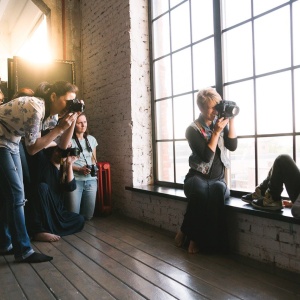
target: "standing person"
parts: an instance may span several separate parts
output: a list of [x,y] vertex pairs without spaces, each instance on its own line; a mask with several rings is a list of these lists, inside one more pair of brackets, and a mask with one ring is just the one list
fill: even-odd
[[[33,195],[32,216],[30,221],[29,232],[32,236],[34,240],[46,242],[54,242],[59,240],[61,236],[66,236],[81,231],[84,225],[84,217],[76,213],[71,212],[65,209],[64,204],[64,191],[72,191],[76,189],[76,182],[73,173],[72,165],[78,159],[77,154],[72,153],[72,149],[63,150],[57,147],[50,147],[37,153],[35,161],[36,165],[35,172],[37,173],[36,180],[32,185],[33,191]],[[65,174],[64,180],[61,180],[61,174]]]
[[[33,155],[50,145],[54,140],[60,137],[59,144],[62,149],[66,149],[70,140],[77,117],[79,113],[68,113],[68,108],[67,101],[75,99],[78,88],[70,83],[63,81],[59,81],[53,84],[44,82],[40,84],[35,93],[35,96],[27,96],[14,99],[0,106],[0,196],[2,208],[0,218],[0,255],[14,254],[16,261],[30,263],[49,261],[52,257],[36,252],[32,249],[25,225],[24,208],[25,203],[22,168],[20,159],[19,148],[21,137],[24,137],[26,149],[29,155]],[[49,121],[43,124],[43,120],[54,120],[57,114],[61,115],[61,120],[57,126],[53,123]],[[41,137],[42,125],[44,125],[44,129],[53,129]]]
[[[288,155],[283,154],[278,156],[275,160],[265,180],[255,188],[255,192],[242,196],[242,201],[252,204],[253,207],[268,210],[278,211],[282,209],[283,205],[287,207],[291,207],[291,213],[296,218],[300,218],[300,171],[293,159]],[[288,194],[290,198],[290,201],[282,200],[281,194],[283,190],[283,185],[285,185]]]
[[95,207],[97,188],[97,175],[95,171],[97,161],[96,158],[96,148],[98,144],[95,138],[88,133],[87,124],[87,119],[85,114],[81,114],[77,119],[72,140],[72,147],[78,147],[81,153],[78,160],[73,165],[74,174],[76,181],[77,189],[71,193],[67,193],[66,198],[68,209],[73,212],[82,214],[86,220],[90,220],[93,216]]
[[225,209],[224,201],[229,197],[230,193],[224,178],[225,168],[229,168],[229,160],[226,155],[227,150],[234,151],[237,147],[237,137],[235,131],[234,118],[217,118],[218,113],[215,106],[221,101],[221,96],[212,88],[208,88],[199,91],[197,95],[197,104],[200,111],[199,118],[193,122],[186,130],[186,137],[192,152],[189,158],[189,164],[190,168],[186,176],[184,183],[184,191],[188,201],[187,208],[181,228],[174,239],[177,246],[181,246],[186,238],[189,240],[188,253],[195,253],[199,251],[213,251],[226,250],[227,240],[225,226]]

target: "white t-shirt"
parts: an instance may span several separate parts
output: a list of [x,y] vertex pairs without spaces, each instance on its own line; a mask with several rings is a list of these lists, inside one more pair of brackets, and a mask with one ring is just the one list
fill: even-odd
[[[88,165],[92,165],[92,152],[89,152],[87,146],[85,139],[81,139],[83,140],[79,140],[79,142],[82,148],[84,154],[80,153],[80,156],[78,160],[74,162],[73,166],[81,167],[87,164],[88,162]],[[84,181],[89,180],[95,180],[98,178],[96,177],[92,177],[90,174],[86,176],[78,172],[74,171],[74,176],[76,180]],[[98,144],[96,138],[90,135],[89,135],[87,137],[90,144],[92,150],[95,149]],[[75,140],[76,139],[71,139],[72,144],[71,148],[78,148],[77,144]],[[86,162],[84,158],[84,156],[86,158]]]

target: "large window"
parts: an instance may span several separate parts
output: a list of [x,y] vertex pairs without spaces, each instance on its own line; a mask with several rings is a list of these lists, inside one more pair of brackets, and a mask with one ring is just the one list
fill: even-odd
[[264,179],[277,155],[285,153],[291,155],[299,164],[300,160],[300,118],[296,118],[296,111],[300,111],[300,0],[292,1],[274,0],[270,1],[252,0],[149,0],[151,11],[151,50],[154,121],[154,139],[155,179],[156,183],[174,186],[181,186],[188,169],[188,158],[191,152],[185,137],[185,128],[200,114],[196,102],[196,94],[199,89],[210,86],[214,86],[224,99],[235,101],[241,109],[236,119],[236,124],[239,141],[238,149],[231,153],[231,168],[228,174],[228,180],[231,190],[240,191],[252,191],[259,182]]

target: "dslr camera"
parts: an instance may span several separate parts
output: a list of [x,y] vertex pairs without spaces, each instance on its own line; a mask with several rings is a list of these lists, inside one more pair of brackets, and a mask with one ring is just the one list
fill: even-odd
[[90,174],[92,177],[96,177],[97,176],[98,168],[96,164],[91,164],[93,165],[86,165],[87,168],[91,170]]
[[66,149],[61,149],[61,151],[62,155],[61,153],[62,158],[66,158],[68,156],[79,156],[80,154],[80,150],[77,148],[70,148]]
[[69,113],[78,112],[83,112],[85,108],[85,105],[84,104],[79,101],[81,100],[75,99],[71,100],[68,100],[67,103],[67,109]]
[[231,118],[239,114],[239,107],[237,106],[235,102],[226,100],[221,100],[215,107],[218,113],[218,117],[221,118]]

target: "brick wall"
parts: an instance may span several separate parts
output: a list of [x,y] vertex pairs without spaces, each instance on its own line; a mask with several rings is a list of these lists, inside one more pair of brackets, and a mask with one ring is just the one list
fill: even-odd
[[296,224],[292,224],[280,221],[240,213],[230,212],[228,215],[228,222],[230,235],[231,247],[233,251],[241,255],[267,263],[277,267],[300,273],[300,225]]
[[125,186],[135,184],[146,184],[152,181],[151,114],[150,102],[149,46],[148,35],[148,15],[147,0],[141,1],[128,1],[120,0],[112,1],[108,0],[94,1],[83,0],[81,4],[82,16],[82,63],[83,95],[86,105],[86,111],[91,134],[95,136],[99,144],[97,148],[97,157],[99,161],[109,161],[111,165],[112,183],[112,189],[114,208],[131,215],[129,204],[131,194],[125,193]]

